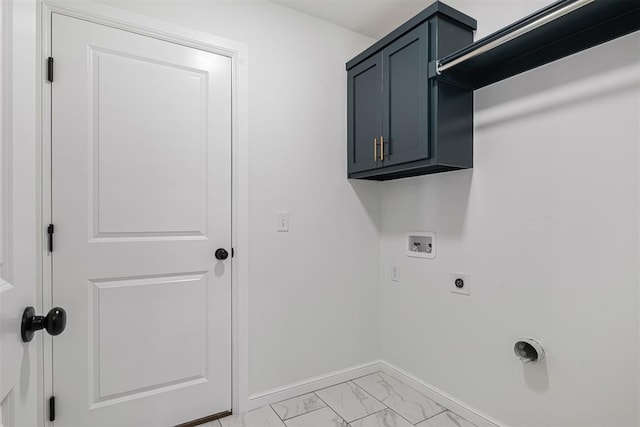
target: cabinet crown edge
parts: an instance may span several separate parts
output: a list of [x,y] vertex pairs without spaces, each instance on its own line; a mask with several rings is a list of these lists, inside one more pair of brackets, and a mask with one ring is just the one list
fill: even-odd
[[384,47],[419,25],[437,15],[445,17],[467,27],[474,32],[477,28],[477,20],[440,1],[436,1],[425,9],[385,36],[377,42],[357,55],[346,63],[346,70],[349,70],[367,58],[379,51]]

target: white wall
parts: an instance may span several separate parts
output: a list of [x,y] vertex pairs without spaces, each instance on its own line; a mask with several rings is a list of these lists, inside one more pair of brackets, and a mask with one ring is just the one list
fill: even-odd
[[[475,92],[475,166],[473,170],[384,182],[381,187],[381,320],[382,357],[434,386],[509,425],[527,426],[630,426],[639,424],[638,362],[639,358],[638,252],[640,104],[640,34],[636,33]],[[481,36],[539,8],[541,3],[456,1],[451,3],[479,20]],[[413,230],[435,231],[439,237],[436,260],[411,259],[403,255],[403,233]],[[523,366],[513,354],[513,344],[519,337],[538,337],[548,349],[548,360],[540,366]],[[471,297],[449,293],[449,273],[464,272],[471,274]],[[390,265],[395,262],[401,266],[401,284],[390,282]]]
[[[378,197],[376,183],[361,182],[349,183],[346,178],[346,85],[345,62],[372,43],[371,39],[269,2],[107,1],[111,5],[245,43],[249,50],[249,237],[249,366],[249,393],[256,393],[375,359],[379,354],[377,269],[378,249]],[[275,233],[277,210],[290,211],[290,233]]]

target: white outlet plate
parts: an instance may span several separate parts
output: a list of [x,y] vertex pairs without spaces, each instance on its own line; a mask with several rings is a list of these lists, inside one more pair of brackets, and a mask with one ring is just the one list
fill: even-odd
[[278,211],[276,217],[276,231],[279,232],[288,232],[289,230],[289,212],[287,211]]
[[[452,293],[470,296],[470,286],[471,284],[470,279],[470,275],[466,273],[451,273],[450,278],[450,288]],[[462,288],[458,288],[456,285],[456,281],[460,278],[464,284]]]
[[392,264],[391,267],[391,280],[394,282],[400,282],[400,266],[397,264]]

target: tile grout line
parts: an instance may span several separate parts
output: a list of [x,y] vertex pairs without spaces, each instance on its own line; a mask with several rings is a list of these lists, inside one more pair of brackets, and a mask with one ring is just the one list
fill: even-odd
[[[419,423],[414,424],[401,414],[397,411],[392,408],[388,405],[382,400],[378,400],[390,410],[395,413],[410,424],[410,425],[415,426]],[[382,373],[384,371],[378,371],[378,372],[367,375],[357,378],[355,379],[363,378],[366,376]],[[366,391],[364,388],[362,389]],[[417,392],[420,394],[422,393]],[[419,421],[421,422],[425,421],[423,420],[424,421]]]
[[[365,390],[365,389],[353,382],[353,380],[348,380],[350,381],[345,381],[344,383],[336,384],[336,386],[338,385],[350,383],[356,388],[362,391],[367,395],[370,397],[375,401],[379,403],[387,409],[391,409],[385,404]],[[381,410],[380,410],[348,422],[347,423],[349,424],[354,421],[361,419],[378,412],[383,411]],[[337,410],[333,408],[319,396],[318,396],[327,406],[331,407],[332,410],[340,415],[337,411]],[[341,418],[343,418],[344,419],[345,418],[341,416]],[[332,387],[327,387],[330,388]],[[323,389],[324,390],[327,388]]]
[[[347,427],[351,424],[348,422],[339,414],[325,401],[314,391],[313,393],[321,400],[326,406],[328,408],[338,416],[346,423]],[[338,385],[340,384],[335,384]],[[324,389],[319,389],[322,390]]]
[[[401,414],[397,411],[392,408],[384,402],[384,398],[383,400],[377,399],[379,401],[384,405],[390,410],[395,413],[403,419],[407,421],[410,425],[414,426],[417,425],[417,424],[418,423],[414,424]],[[377,373],[371,374],[370,375],[378,374],[382,372],[383,371],[378,371]],[[366,391],[367,390],[362,387],[361,388],[366,392]],[[356,386],[360,387],[357,383]],[[359,378],[365,378],[363,377],[365,376],[361,377]]]
[[[350,382],[357,388],[361,390],[371,397],[371,398],[380,403],[387,408],[389,408],[389,406],[385,404],[385,403],[378,399],[370,393],[365,389],[359,386],[359,385],[352,381],[348,381]],[[378,412],[380,411],[375,411]]]
[[[373,397],[384,405],[385,405],[388,410],[390,410],[409,423],[410,425],[415,426],[420,423],[432,417],[430,417],[415,424],[414,424],[404,416],[397,411],[392,408],[388,405],[382,400],[376,398],[370,393],[365,389],[354,382],[354,384],[362,389]],[[385,372],[381,370],[376,372],[359,377],[350,381],[354,381],[358,379],[377,374],[383,373]],[[411,387],[407,386],[426,398],[430,399],[421,393]],[[382,411],[378,411],[377,413]]]
[[287,421],[315,412],[325,408],[328,407],[325,403],[325,406],[311,410],[307,412],[290,417],[285,420],[286,419],[281,419],[286,425],[286,421]]
[[[419,423],[414,424],[401,414],[399,412],[395,411],[394,412],[403,419],[407,421],[410,425],[416,426]],[[389,409],[393,410],[392,408]]]
[[[306,393],[278,402],[273,403],[269,405],[283,422],[310,413],[330,406],[316,394],[314,390],[313,392]],[[277,405],[283,402],[299,398],[308,394],[312,394],[325,405],[321,407],[284,419],[279,415],[273,406],[273,405]],[[338,385],[343,383],[339,383]],[[334,408],[329,408],[332,409]]]
[[415,424],[416,426],[421,423],[441,414],[449,410],[441,406],[443,409],[443,410],[432,415],[420,421]]
[[[410,425],[415,426],[418,424],[414,424],[397,411],[392,408],[388,406],[383,402],[380,403],[383,403],[386,407],[386,408],[380,411],[375,412],[374,414],[385,411],[390,411],[396,414],[401,418],[408,422]],[[367,417],[364,417],[360,418],[358,420],[364,418],[366,418]],[[425,420],[423,420],[419,422],[423,422]],[[369,414],[372,415],[374,415],[373,414]],[[357,420],[353,420],[356,421],[358,421]]]
[[[392,408],[382,401],[381,402],[391,410],[407,421],[411,425],[415,426],[444,412],[449,410],[431,399],[412,387],[406,384],[394,377],[388,374],[384,373],[384,371],[378,371],[378,372],[367,375],[359,378],[363,378],[370,375],[383,373],[388,376],[397,381],[402,385],[414,391],[419,395],[422,396],[428,400],[435,403],[443,410],[436,413],[414,424],[404,416],[397,411]],[[401,400],[406,402],[404,398],[397,392],[394,389],[393,391]]]
[[269,404],[268,406],[270,406],[272,410],[273,410],[281,421],[284,422],[284,420],[273,407],[273,404]]
[[386,411],[390,409],[391,408],[386,407],[386,408],[379,411],[373,412],[375,413],[368,414],[362,417],[355,419],[348,424],[350,424],[357,421],[361,420],[370,416],[378,414],[378,413]]
[[[446,413],[446,412],[450,412],[455,415],[470,423],[467,419],[463,417],[452,411],[448,409],[443,407],[445,409],[444,410],[425,419],[416,424],[416,425],[440,415]],[[475,424],[471,423],[471,424],[475,426]]]
[[272,405],[267,405],[280,421],[283,427],[287,427],[285,423],[281,419],[279,415],[277,413],[271,406]]

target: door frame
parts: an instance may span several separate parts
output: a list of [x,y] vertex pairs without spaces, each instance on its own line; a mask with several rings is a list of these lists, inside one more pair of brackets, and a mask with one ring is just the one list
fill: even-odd
[[[40,139],[40,75],[37,60],[40,51],[39,0],[18,1],[14,0],[3,0],[1,7],[0,39],[2,44],[0,61],[1,75],[2,109],[0,143],[3,154],[2,164],[3,186],[2,207],[3,215],[3,231],[2,236],[3,256],[4,290],[8,289],[8,283],[14,287],[10,292],[19,293],[18,302],[20,307],[33,306],[41,313],[40,276],[40,253],[37,247],[39,237],[39,213],[40,159],[38,150]],[[44,403],[42,399],[42,334],[38,334],[29,345],[22,345],[20,373],[21,379],[13,390],[12,407],[3,417],[5,421],[22,425],[42,424]],[[19,334],[21,313],[15,313],[14,333]]]
[[[51,15],[56,13],[189,47],[229,57],[232,62],[232,180],[231,188],[232,208],[232,246],[236,255],[231,259],[232,275],[232,383],[231,387],[232,411],[236,413],[245,411],[248,405],[248,188],[248,48],[245,44],[112,7],[96,3],[68,3],[57,0],[41,0],[40,22],[41,36],[41,53],[38,59],[38,69],[43,77],[40,90],[41,128],[40,152],[41,158],[41,185],[38,196],[42,221],[39,237],[41,260],[38,267],[42,273],[41,289],[42,307],[50,307],[52,303],[51,257],[47,250],[45,227],[51,220],[51,95],[46,77],[46,59],[51,53]],[[47,402],[53,391],[52,338],[47,335],[43,347],[43,366],[44,382],[42,401]],[[48,426],[53,425],[44,412],[42,425]]]

